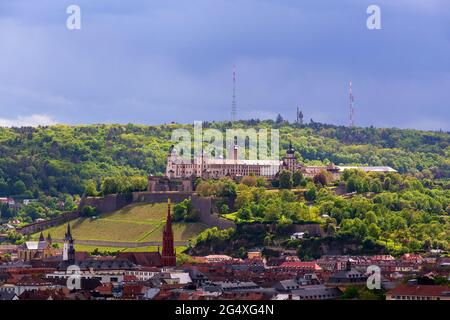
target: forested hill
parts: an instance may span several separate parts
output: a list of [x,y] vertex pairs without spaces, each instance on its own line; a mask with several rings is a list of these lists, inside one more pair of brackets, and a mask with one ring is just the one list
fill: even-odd
[[[103,125],[82,125],[74,126],[60,125],[32,128],[0,128],[0,196],[19,195],[23,197],[35,197],[41,192],[55,196],[61,193],[82,194],[87,183],[100,182],[104,177],[124,175],[133,176],[164,173],[167,152],[171,144],[170,137],[173,129],[183,127],[192,129],[192,125],[181,125],[175,124],[154,126],[136,125]],[[450,134],[443,132],[433,132],[410,130],[366,128],[351,128],[313,123],[298,127],[283,121],[264,121],[252,120],[233,123],[233,127],[248,128],[274,127],[280,129],[281,137],[281,148],[285,149],[291,139],[299,160],[308,163],[325,163],[332,162],[339,164],[388,165],[403,173],[407,172],[427,179],[450,179]],[[229,122],[204,123],[204,128],[217,128],[223,130],[231,127]]]

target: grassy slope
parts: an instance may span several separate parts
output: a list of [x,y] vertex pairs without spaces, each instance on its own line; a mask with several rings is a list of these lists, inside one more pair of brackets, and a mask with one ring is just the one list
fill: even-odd
[[[146,241],[158,241],[162,240],[162,232],[165,222],[167,211],[167,203],[161,203],[159,204],[134,204],[112,213],[101,215],[95,219],[85,218],[80,218],[71,222],[73,239],[84,240],[127,241],[143,242]],[[207,227],[200,223],[174,223],[173,226],[175,241],[187,240],[197,235]],[[44,233],[46,236],[49,231],[53,239],[63,239],[66,228],[66,224],[48,229]],[[39,234],[35,234],[32,238],[37,238]]]

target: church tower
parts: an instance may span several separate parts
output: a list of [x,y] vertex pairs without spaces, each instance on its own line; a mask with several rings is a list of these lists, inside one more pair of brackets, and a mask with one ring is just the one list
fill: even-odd
[[286,154],[284,158],[283,159],[284,166],[285,168],[293,173],[297,170],[298,164],[297,160],[295,156],[295,151],[293,148],[292,143],[290,140],[288,150],[286,150]]
[[163,266],[176,266],[176,257],[174,247],[174,238],[172,228],[171,210],[171,206],[170,199],[168,199],[168,209],[166,222],[163,233],[162,257],[162,262]]
[[67,261],[70,263],[74,263],[75,261],[75,256],[74,241],[71,234],[70,224],[68,222],[67,229],[64,240],[63,259],[63,261]]
[[46,242],[51,246],[53,243],[52,238],[49,232],[46,239]]
[[171,178],[177,173],[176,167],[177,157],[177,153],[175,148],[174,145],[172,145],[169,150],[169,152],[167,156],[166,177]]

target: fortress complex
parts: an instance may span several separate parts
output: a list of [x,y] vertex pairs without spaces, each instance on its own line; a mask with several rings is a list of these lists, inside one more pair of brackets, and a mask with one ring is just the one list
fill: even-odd
[[217,179],[224,177],[229,177],[234,179],[245,176],[250,175],[265,177],[271,179],[275,178],[281,170],[285,169],[292,172],[301,171],[305,177],[313,177],[324,169],[331,174],[333,179],[338,179],[341,173],[347,169],[359,169],[368,172],[395,172],[397,171],[389,167],[337,166],[332,163],[325,166],[305,166],[299,163],[295,155],[295,151],[290,143],[284,157],[280,160],[254,160],[238,159],[238,147],[237,145],[231,150],[229,158],[219,159],[213,159],[206,156],[198,156],[192,161],[185,161],[177,154],[176,149],[172,147],[169,152],[167,159],[166,178],[171,179],[195,179],[196,177]]
[[184,178],[197,177],[217,179],[223,177],[231,177],[233,178],[252,174],[256,176],[261,176],[269,178],[275,177],[278,173],[283,165],[283,161],[277,160],[254,160],[238,159],[238,147],[236,144],[230,152],[230,158],[210,158],[206,156],[198,156],[192,161],[183,161],[177,153],[175,148],[171,148],[168,155],[166,171],[166,176],[170,178]]

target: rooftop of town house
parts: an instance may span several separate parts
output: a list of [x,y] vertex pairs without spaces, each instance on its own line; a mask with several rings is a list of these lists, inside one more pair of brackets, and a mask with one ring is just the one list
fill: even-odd
[[342,291],[339,289],[335,287],[327,287],[323,285],[317,285],[313,286],[307,286],[296,289],[291,291],[293,295],[296,295],[300,297],[300,299],[310,298],[325,299],[331,299],[336,298],[342,295]]
[[136,265],[148,267],[158,267],[162,266],[162,262],[161,255],[159,252],[120,252],[116,258],[116,259],[123,260],[127,260]]
[[388,291],[387,295],[410,296],[441,296],[450,297],[450,286],[446,285],[420,285],[402,284]]
[[311,262],[291,261],[285,261],[279,266],[282,268],[291,268],[306,269],[310,269],[318,271],[322,270],[322,268],[315,262]]

